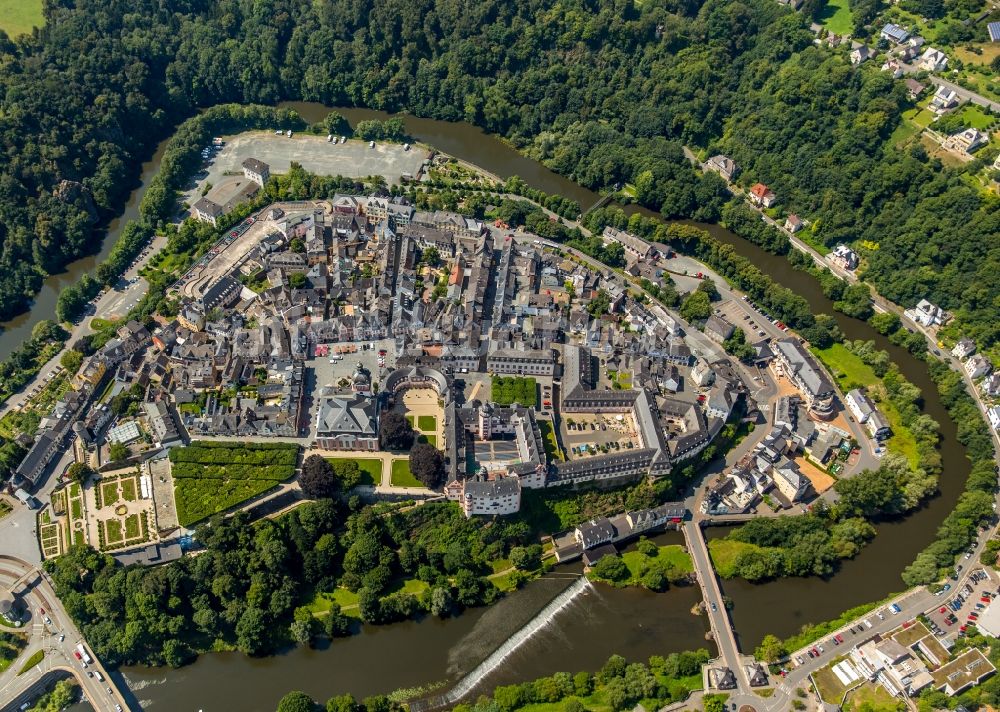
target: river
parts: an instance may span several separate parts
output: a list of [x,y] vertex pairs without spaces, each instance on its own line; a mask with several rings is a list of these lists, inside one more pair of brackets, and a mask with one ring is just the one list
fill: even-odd
[[[475,610],[445,621],[430,619],[384,627],[365,627],[359,635],[336,641],[325,650],[294,650],[271,658],[253,659],[237,654],[205,654],[194,664],[180,670],[133,668],[122,671],[137,688],[136,696],[157,710],[231,709],[271,711],[283,692],[299,688],[321,699],[346,690],[360,696],[453,679],[471,668],[569,583],[558,575],[535,582],[489,610]],[[903,589],[900,572],[934,537],[937,526],[954,506],[969,473],[969,463],[924,364],[873,330],[867,323],[836,313],[813,276],[791,269],[786,259],[769,253],[719,226],[698,224],[809,301],[812,311],[834,315],[847,338],[871,340],[890,353],[904,375],[924,392],[924,410],[941,424],[943,473],[938,496],[904,521],[880,524],[877,538],[829,579],[792,578],[761,584],[727,580],[723,588],[734,604],[733,615],[742,649],[750,651],[768,632],[787,637],[806,623],[831,619],[847,609]],[[559,614],[554,623],[517,651],[487,683],[491,685],[529,679],[561,670],[595,669],[614,651],[636,659],[702,645],[703,621],[687,613],[697,598],[696,587],[674,589],[665,594],[597,587]],[[470,125],[404,116],[407,132],[418,140],[506,179],[516,174],[537,190],[567,196],[586,208],[600,197]],[[313,103],[289,102],[281,106],[295,109],[308,122],[320,121],[330,109]],[[337,109],[353,124],[360,120],[389,118],[384,112],[356,109]],[[163,143],[153,160],[143,166],[142,184],[128,204],[133,212],[148,178],[155,173]],[[708,537],[723,536],[727,529],[708,529]],[[7,332],[0,339],[8,350]]]

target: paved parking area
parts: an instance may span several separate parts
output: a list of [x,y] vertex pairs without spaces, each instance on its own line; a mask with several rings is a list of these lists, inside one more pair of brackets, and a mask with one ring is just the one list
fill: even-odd
[[[997,595],[998,580],[995,572],[988,571],[982,567],[977,567],[973,571],[967,583],[957,590],[950,589],[938,596],[940,603],[928,616],[932,631],[940,637],[946,636],[954,638],[963,634],[962,628],[975,621],[969,616],[978,616],[990,603],[982,600],[985,596],[991,600]],[[971,556],[962,563],[972,561]]]
[[[618,420],[616,416],[572,413],[565,416],[561,421],[561,431],[562,441],[568,451],[567,455],[570,459],[585,456],[585,452],[592,451],[594,446],[611,445],[611,452],[627,449],[630,443],[634,447],[638,445],[635,425],[630,416],[624,414],[622,420]],[[574,453],[574,448],[579,448],[587,446],[588,451]],[[613,447],[612,443],[617,443],[618,448]]]
[[757,342],[764,338],[781,338],[788,335],[773,324],[762,314],[754,310],[748,303],[741,299],[730,299],[718,303],[715,308],[717,314],[746,332],[748,341]]
[[378,143],[370,149],[368,143],[360,140],[350,140],[344,144],[327,143],[325,136],[294,134],[292,138],[265,131],[254,131],[227,138],[224,147],[214,156],[201,175],[201,180],[183,198],[192,205],[198,199],[205,184],[220,185],[227,174],[242,173],[241,163],[247,158],[252,157],[267,163],[273,173],[286,173],[293,161],[301,165],[307,171],[321,175],[338,175],[355,178],[380,175],[390,184],[399,183],[403,172],[416,177],[424,160],[429,156],[428,151],[414,146],[407,152],[401,144]]

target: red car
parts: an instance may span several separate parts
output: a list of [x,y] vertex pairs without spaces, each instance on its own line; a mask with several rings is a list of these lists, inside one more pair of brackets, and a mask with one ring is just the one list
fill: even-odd
[[840,634],[839,634],[835,636],[837,641],[840,643],[843,643],[844,641],[843,636]]
[[959,629],[962,633],[966,632],[967,628],[967,626],[966,625],[962,625]]
[[938,612],[943,614],[946,613],[947,609],[945,607],[941,607]]
[[82,660],[81,654],[77,651],[74,651],[74,655],[78,660]]

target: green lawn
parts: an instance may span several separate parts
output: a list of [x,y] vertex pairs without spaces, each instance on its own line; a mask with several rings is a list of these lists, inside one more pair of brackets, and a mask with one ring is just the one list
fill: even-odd
[[33,26],[41,27],[45,24],[42,12],[42,0],[0,0],[0,27],[12,38],[20,34],[30,34]]
[[136,501],[138,498],[137,488],[136,484],[137,482],[135,477],[131,477],[122,480],[122,495],[125,501],[131,502],[132,501]]
[[124,541],[124,537],[122,533],[122,525],[120,520],[116,519],[112,519],[105,522],[106,539],[107,545],[116,545],[121,543]]
[[897,710],[901,708],[902,704],[899,700],[891,695],[881,685],[877,685],[867,681],[862,686],[855,689],[849,694],[843,709],[848,710],[859,710],[864,709],[873,712],[884,712]]
[[436,432],[437,426],[437,418],[433,415],[420,415],[417,419],[417,429],[425,433],[431,433]]
[[417,438],[418,442],[430,444],[432,446],[436,448],[437,446],[437,440],[435,435],[425,434],[421,434]]
[[967,103],[962,108],[959,113],[966,126],[981,130],[985,130],[995,122],[996,118],[986,113],[982,107],[971,103]]
[[312,600],[304,606],[315,615],[325,615],[330,611],[333,603],[337,603],[344,614],[358,617],[358,595],[345,588],[340,587],[331,592],[317,593]]
[[721,577],[728,578],[735,576],[734,563],[737,557],[745,551],[759,550],[761,548],[753,544],[726,539],[710,539],[708,543],[709,552],[713,562],[713,566]]
[[551,460],[564,461],[565,457],[558,445],[553,427],[551,421],[545,420],[538,420],[537,423],[541,432],[547,457]]
[[835,665],[844,660],[847,656],[840,656],[833,659],[830,664],[816,671],[813,676],[821,697],[826,703],[839,706],[847,689],[840,681],[835,674],[832,669]]
[[106,507],[114,505],[118,500],[118,495],[117,480],[99,483],[102,503],[101,506]]
[[410,470],[409,464],[407,458],[400,458],[392,460],[391,473],[391,485],[401,487],[425,487],[422,483],[414,477]]
[[[910,110],[904,113],[903,118],[896,127],[890,137],[889,143],[894,146],[899,146],[914,136],[921,131],[923,127],[917,124],[914,120],[918,113],[922,113],[915,110]],[[912,114],[912,118],[907,118],[907,114]]]
[[39,664],[44,658],[45,652],[42,650],[37,651],[26,660],[17,675],[22,675],[32,668]]
[[631,575],[628,585],[638,585],[643,575],[653,568],[661,567],[661,571],[668,572],[668,578],[672,579],[676,576],[681,576],[693,573],[694,569],[690,555],[686,553],[681,545],[660,546],[656,557],[650,557],[636,550],[625,552],[621,556]]
[[140,536],[140,531],[139,514],[131,514],[124,520],[125,538],[129,540],[136,538]]
[[357,463],[362,475],[360,484],[365,485],[378,485],[381,483],[382,471],[382,461],[379,459],[358,459],[354,461]]
[[827,0],[825,5],[817,17],[817,21],[830,32],[840,35],[849,34],[853,29],[854,24],[848,0]]

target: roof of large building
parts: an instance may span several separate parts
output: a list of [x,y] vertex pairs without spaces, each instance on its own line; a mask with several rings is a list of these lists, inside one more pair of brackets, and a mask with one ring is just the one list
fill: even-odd
[[321,397],[317,418],[317,435],[321,437],[337,434],[345,434],[375,436],[377,432],[375,400],[357,395],[327,395]]
[[808,395],[815,397],[833,391],[833,385],[811,355],[793,338],[784,338],[773,342],[775,353],[783,358],[787,368],[803,386]]
[[242,163],[242,167],[254,172],[258,174],[262,174],[269,171],[269,165],[253,157],[247,157]]

